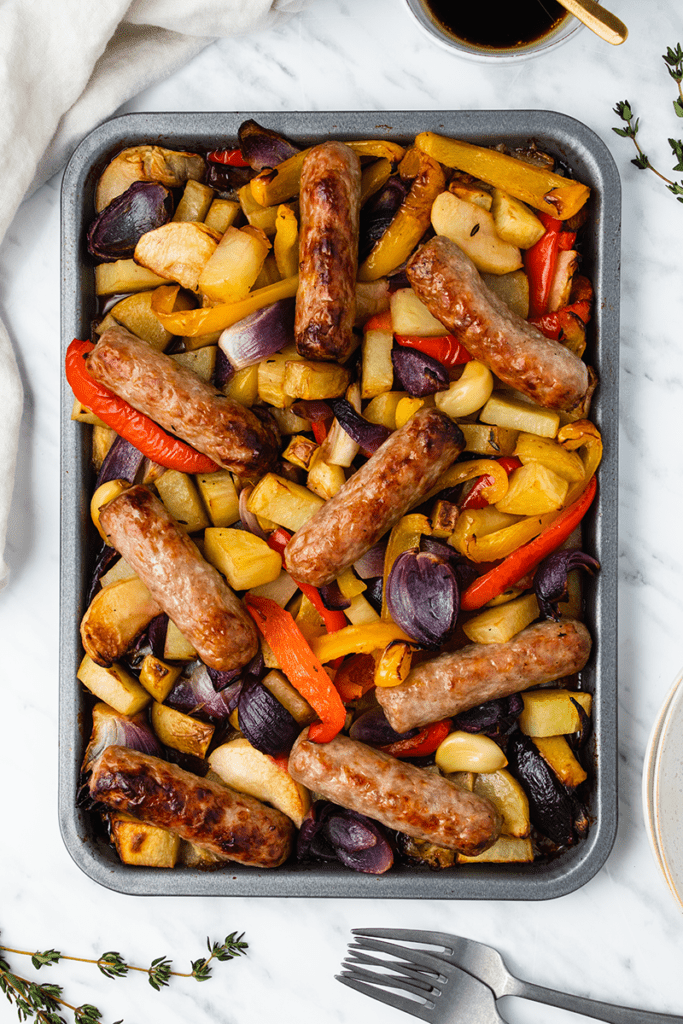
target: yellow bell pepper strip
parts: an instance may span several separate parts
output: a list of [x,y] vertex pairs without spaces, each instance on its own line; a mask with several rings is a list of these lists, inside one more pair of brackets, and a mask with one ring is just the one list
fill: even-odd
[[221,304],[211,307],[194,309],[187,311],[166,312],[164,303],[159,301],[155,293],[150,306],[161,324],[173,334],[189,337],[195,337],[224,330],[260,309],[282,299],[295,297],[298,285],[298,274],[250,292],[246,298],[238,302]]
[[409,739],[400,740],[393,743],[381,746],[377,749],[398,758],[427,756],[434,753],[452,729],[452,719],[445,719],[436,723],[432,723],[424,728],[416,735]]
[[478,459],[470,461],[455,463],[442,475],[437,484],[425,497],[421,499],[421,503],[430,499],[441,491],[479,477],[487,477],[491,479],[481,488],[481,495],[486,504],[494,504],[504,497],[508,489],[508,474],[501,459]]
[[384,582],[381,615],[382,620],[391,621],[391,617],[386,600],[386,582],[396,559],[403,552],[419,548],[421,535],[431,535],[432,529],[429,520],[425,515],[415,513],[402,517],[391,530],[385,554],[383,578]]
[[568,493],[566,502],[570,503],[576,499],[588,480],[594,475],[601,461],[603,448],[602,441],[600,433],[593,423],[587,420],[579,420],[561,427],[556,439],[563,447],[569,451],[581,449],[580,453],[584,466],[584,481],[574,485]]
[[447,543],[470,560],[477,563],[497,561],[507,557],[537,536],[558,516],[559,512],[555,511],[540,515],[526,517],[506,526],[488,533],[478,534],[476,530],[481,530],[482,517],[481,510],[470,510],[461,513],[456,523],[456,528]]
[[413,651],[418,649],[418,645],[409,643],[399,640],[395,640],[389,643],[378,659],[375,667],[374,678],[375,686],[382,688],[399,685],[408,675],[411,668]]
[[[493,487],[496,482],[492,475],[486,474],[479,478],[460,504],[460,510],[473,509],[480,509],[485,507],[491,503],[486,496],[485,491]],[[504,456],[496,460],[497,465],[503,468],[508,476],[514,469],[519,468],[522,464],[519,459],[513,456],[507,457]]]
[[321,722],[310,725],[309,736],[314,742],[325,743],[334,738],[344,726],[346,715],[345,707],[331,679],[305,639],[290,613],[270,599],[247,594],[244,599],[247,610],[253,619],[259,631],[273,651],[282,670],[292,684],[318,714]]
[[328,663],[350,654],[368,653],[385,648],[393,640],[398,639],[413,643],[412,639],[393,622],[376,622],[359,625],[350,625],[336,632],[316,637],[311,640],[311,648],[322,663]]
[[215,462],[189,445],[167,433],[153,420],[133,407],[94,379],[88,371],[84,357],[95,347],[90,341],[75,339],[68,346],[65,362],[65,374],[76,398],[108,426],[154,462],[169,469],[174,469],[187,473],[212,473],[219,468]]
[[534,568],[568,538],[589,509],[597,490],[597,480],[593,475],[586,488],[577,500],[562,511],[537,537],[508,556],[505,560],[472,583],[461,596],[461,609],[467,611],[481,608],[504,591],[508,587],[513,585]]

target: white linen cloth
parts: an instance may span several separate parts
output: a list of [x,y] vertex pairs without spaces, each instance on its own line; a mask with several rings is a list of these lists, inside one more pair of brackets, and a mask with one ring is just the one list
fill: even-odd
[[[233,36],[271,27],[304,7],[312,0],[133,0],[9,0],[0,0],[0,94],[3,98],[0,119],[0,243],[21,201],[62,166],[80,140],[93,128],[114,113],[120,105],[145,88],[175,71],[216,38]],[[8,332],[0,318],[0,405],[4,420],[0,434],[0,590],[7,582],[8,570],[3,557],[12,491],[22,405],[22,387]]]

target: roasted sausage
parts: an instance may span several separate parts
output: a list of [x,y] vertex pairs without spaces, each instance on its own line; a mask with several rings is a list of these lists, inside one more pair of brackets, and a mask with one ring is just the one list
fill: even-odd
[[409,836],[426,840],[469,856],[475,856],[489,847],[499,835],[501,823],[498,813],[488,800],[458,787],[442,776],[416,767],[341,734],[324,745],[310,741],[305,730],[293,745],[289,760],[289,772],[294,779],[334,803],[365,815]]
[[447,652],[417,665],[404,682],[395,687],[377,689],[376,696],[392,728],[401,732],[452,716],[493,699],[502,697],[576,673],[585,666],[591,651],[591,638],[585,626],[577,620],[543,621],[524,629],[508,642],[489,644],[474,643],[452,652]]
[[473,357],[485,363],[496,376],[540,405],[552,409],[570,411],[581,405],[589,386],[588,368],[578,356],[560,343],[548,338],[517,314],[488,289],[470,258],[449,238],[438,236],[425,243],[409,260],[406,270],[412,288],[434,316],[457,336]]
[[108,746],[93,763],[89,786],[90,797],[112,809],[128,813],[147,824],[172,830],[186,840],[222,859],[262,868],[278,867],[288,858],[292,847],[294,825],[286,815],[248,795],[237,792],[216,782],[199,777],[159,758],[121,746]]
[[101,510],[100,522],[110,541],[144,583],[157,603],[167,614],[209,667],[225,671],[243,667],[257,653],[258,641],[255,626],[238,598],[215,568],[206,562],[193,542],[148,488],[138,485],[123,492]]
[[402,428],[394,432],[369,460],[294,535],[285,549],[285,567],[296,580],[317,586],[329,583],[375,544],[401,517],[411,505],[417,504],[461,452],[465,444],[460,428],[445,414],[432,408],[422,408]]
[[105,330],[87,359],[87,367],[91,376],[139,411],[147,415],[161,426],[211,458],[222,467],[240,475],[258,475],[272,468],[277,454],[278,440],[276,428],[267,421],[263,421],[251,410],[231,399],[168,356],[121,328],[116,327]]
[[343,143],[332,141],[313,147],[306,155],[302,169],[300,198],[299,282],[296,299],[295,334],[297,350],[305,359],[344,361],[353,346],[353,328],[355,316],[355,292],[357,271],[361,173],[358,155]]

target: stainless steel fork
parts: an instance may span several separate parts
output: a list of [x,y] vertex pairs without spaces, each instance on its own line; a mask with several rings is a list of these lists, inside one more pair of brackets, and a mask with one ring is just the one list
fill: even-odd
[[[412,966],[412,977],[419,976],[424,955],[429,957],[428,972],[434,972],[433,960],[456,968],[486,985],[496,999],[506,995],[514,995],[562,1008],[614,1024],[683,1024],[683,1017],[657,1013],[605,1003],[535,985],[516,978],[508,970],[501,956],[496,949],[473,940],[446,933],[406,929],[356,929],[352,932],[358,941],[349,947],[351,955],[347,962],[350,968],[361,964],[366,965],[369,952],[380,952],[396,958],[391,966],[402,965],[403,973]],[[406,942],[439,947],[427,951],[405,946]],[[441,1021],[446,1017],[428,1016],[426,1020]],[[459,981],[456,975],[451,981]]]

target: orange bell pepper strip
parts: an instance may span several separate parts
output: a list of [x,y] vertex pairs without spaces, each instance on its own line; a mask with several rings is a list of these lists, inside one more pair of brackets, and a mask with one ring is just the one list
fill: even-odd
[[397,758],[426,756],[435,752],[452,729],[452,719],[446,719],[429,725],[412,738],[397,741],[393,743],[381,746],[378,749]]
[[75,339],[68,346],[65,362],[66,377],[77,400],[89,409],[118,434],[154,462],[165,467],[187,473],[210,473],[220,469],[215,462],[179,439],[172,437],[150,418],[137,410],[98,382],[88,373],[84,356],[95,347],[90,341]]
[[370,317],[363,325],[363,331],[366,332],[370,330],[379,330],[392,332],[392,318],[390,310],[385,310]]
[[375,661],[372,654],[355,654],[344,659],[335,676],[334,685],[344,702],[356,700],[374,687]]
[[253,619],[259,631],[273,651],[282,670],[292,684],[317,713],[321,721],[310,726],[309,736],[314,742],[325,743],[334,738],[344,726],[346,717],[345,707],[332,681],[319,660],[313,652],[290,613],[270,599],[247,594],[244,599],[247,610]]
[[[348,620],[342,611],[326,608],[318,589],[311,585],[295,581],[302,592],[312,603],[324,621],[328,633],[344,628],[348,625]],[[292,535],[280,526],[268,539],[267,544],[282,556],[287,543]]]
[[462,610],[475,610],[481,608],[508,588],[516,583],[534,568],[568,538],[588,510],[595,496],[597,489],[597,482],[594,475],[578,499],[562,511],[538,536],[509,555],[498,565],[474,581],[462,594],[460,605]]

